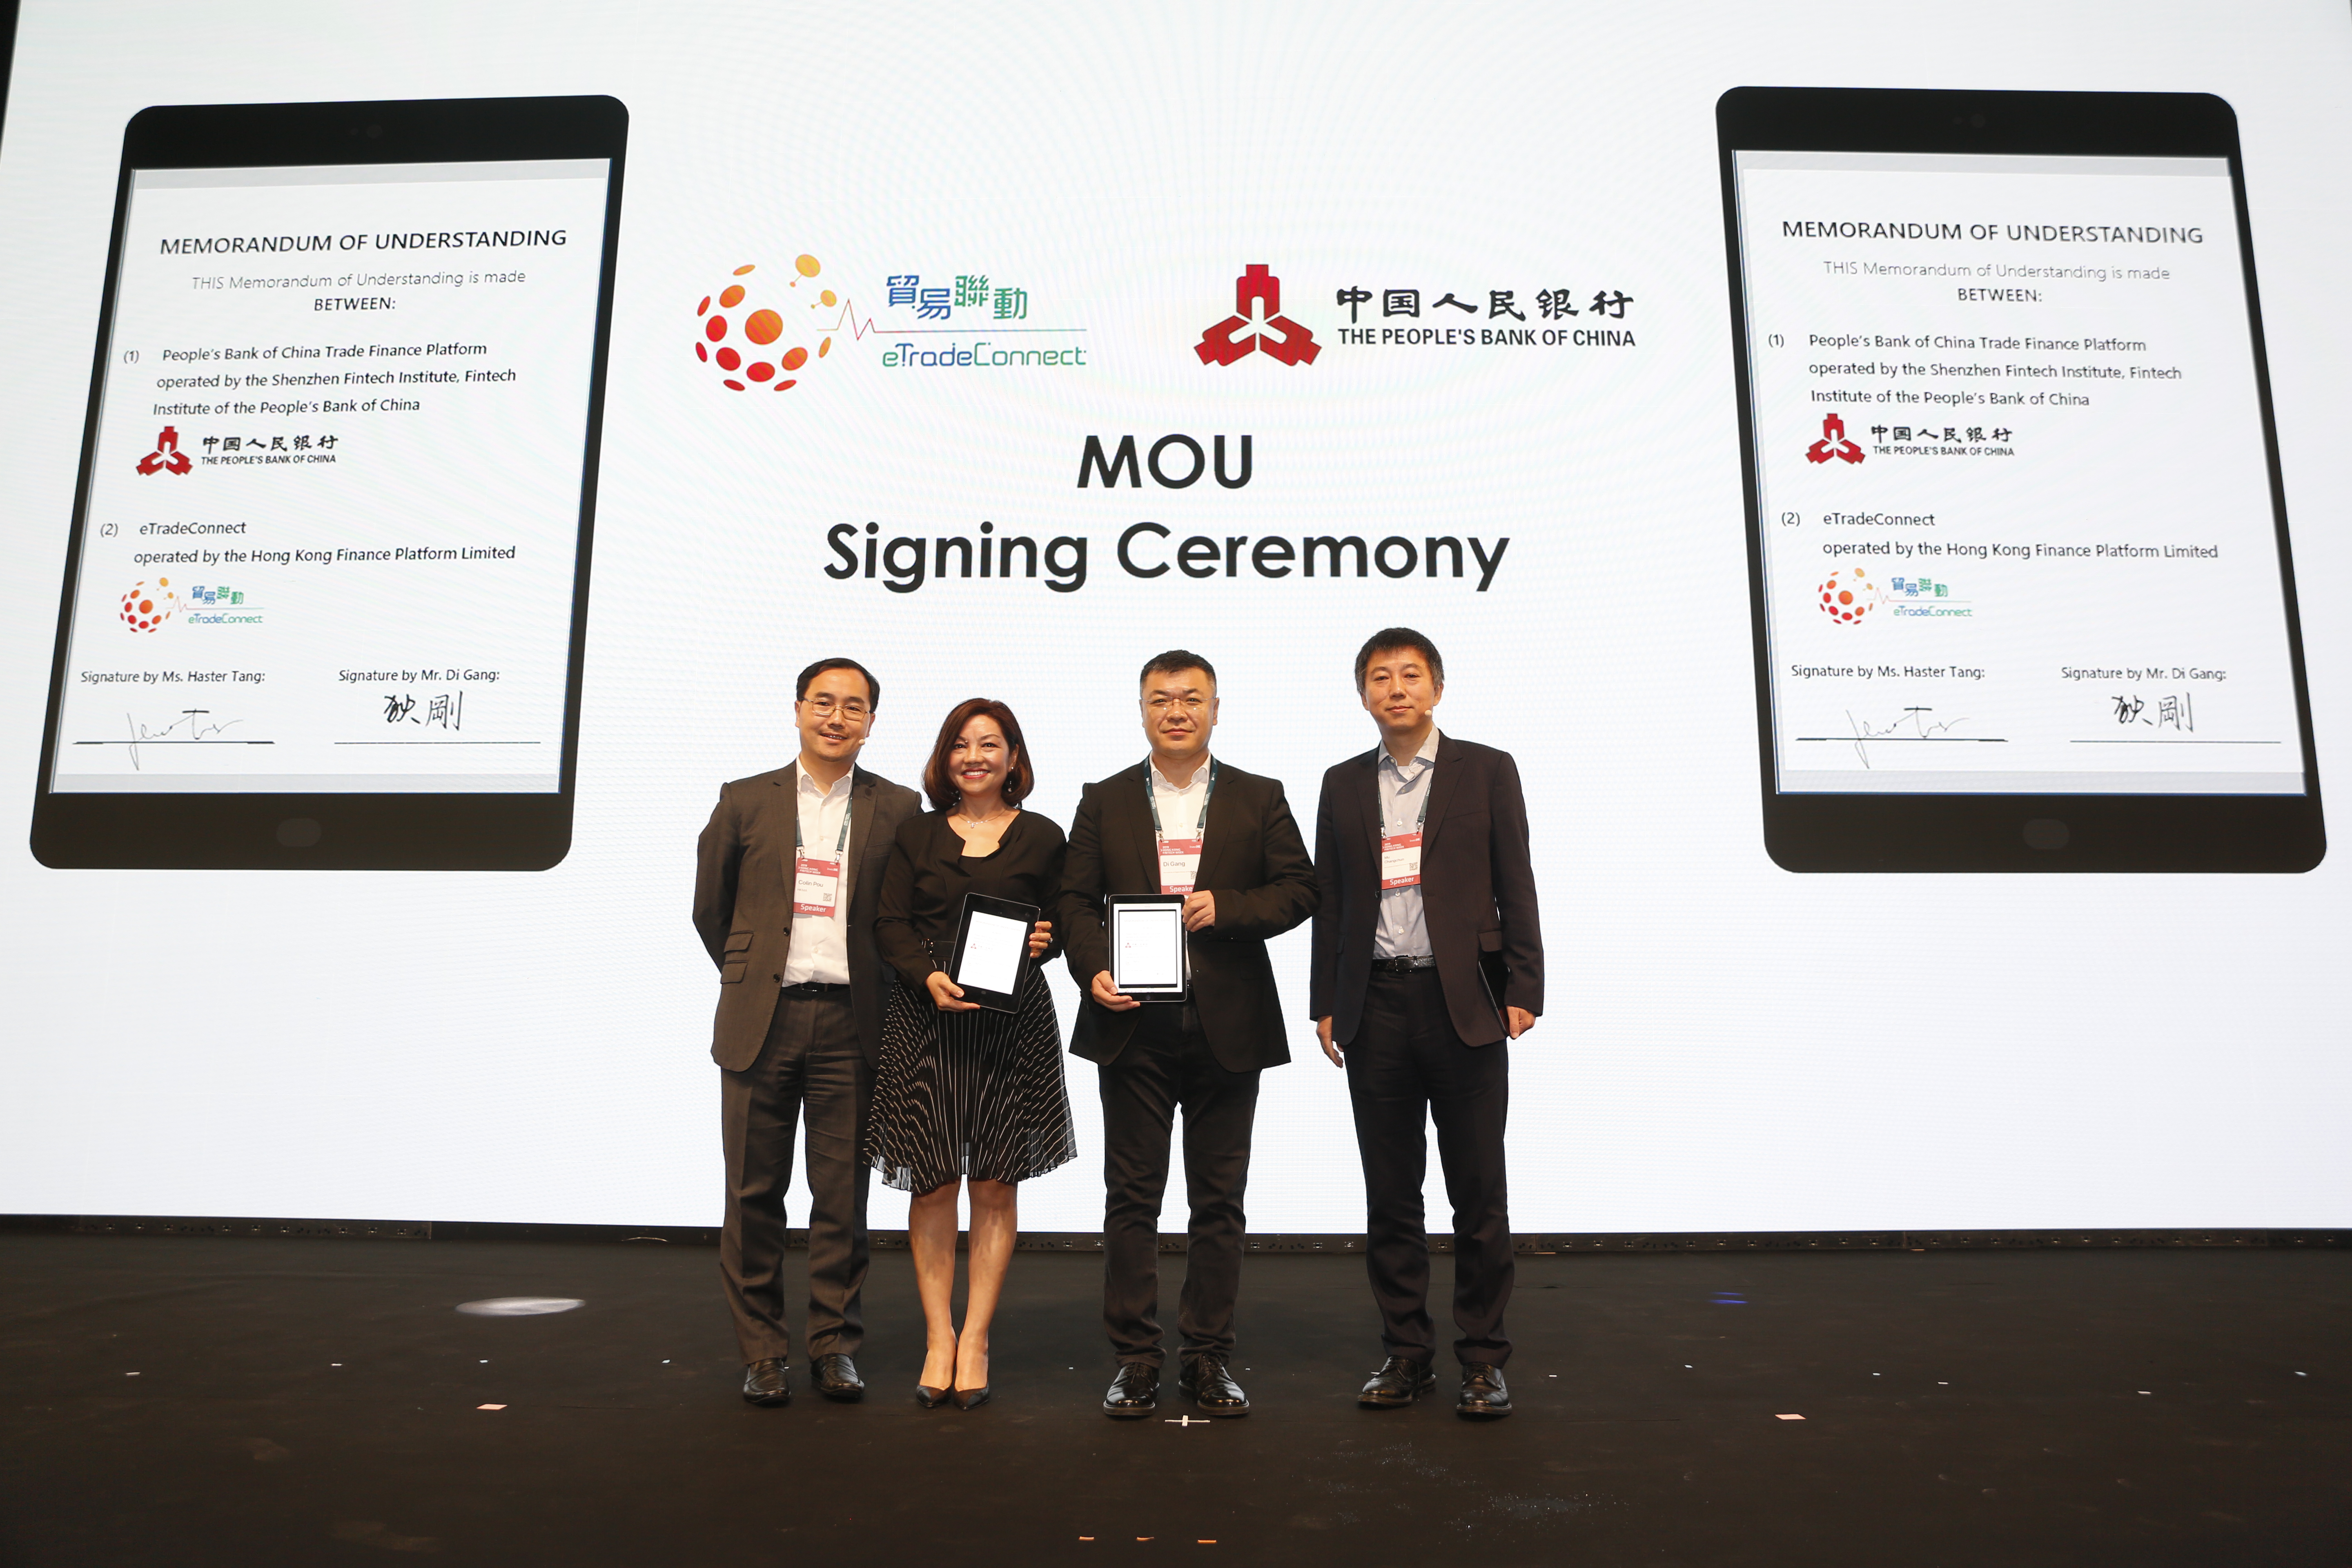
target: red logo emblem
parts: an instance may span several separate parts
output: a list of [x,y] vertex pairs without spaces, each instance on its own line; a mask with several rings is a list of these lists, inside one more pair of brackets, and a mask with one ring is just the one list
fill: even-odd
[[1816,464],[1825,463],[1833,458],[1857,465],[1864,460],[1864,451],[1845,437],[1845,427],[1841,417],[1833,413],[1824,416],[1822,438],[1811,445],[1806,451],[1807,460]]
[[191,471],[193,464],[189,457],[179,450],[177,432],[175,426],[166,426],[160,431],[155,449],[139,462],[137,471],[142,475],[152,475],[161,470],[167,470],[174,474],[184,475]]
[[1235,283],[1235,313],[1205,331],[1195,351],[1203,363],[1231,364],[1253,352],[1262,352],[1286,364],[1311,363],[1321,350],[1309,330],[1280,313],[1280,283],[1265,264],[1250,264]]
[[1857,622],[1880,602],[1880,595],[1861,568],[1855,567],[1833,573],[1819,588],[1821,605],[1825,614],[1837,622],[1850,625]]

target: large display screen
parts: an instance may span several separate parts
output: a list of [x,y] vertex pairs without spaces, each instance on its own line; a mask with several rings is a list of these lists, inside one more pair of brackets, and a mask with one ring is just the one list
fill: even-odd
[[[1171,647],[1214,663],[1221,763],[1276,779],[1310,830],[1325,771],[1376,744],[1351,663],[1374,629],[1416,627],[1444,656],[1443,732],[1509,751],[1524,783],[1548,963],[1544,1014],[1509,1049],[1512,1222],[1526,1234],[2352,1225],[2343,986],[2352,875],[2315,839],[2263,875],[2160,869],[2183,833],[2130,812],[2214,805],[2211,843],[2253,851],[2343,763],[2352,624],[2326,606],[2352,572],[2345,257],[2352,255],[2352,18],[2339,0],[1825,12],[1780,0],[1588,4],[819,5],[25,2],[0,128],[0,542],[8,564],[0,628],[0,1212],[716,1225],[723,1200],[713,965],[691,923],[696,841],[725,784],[792,762],[793,675],[823,657],[856,658],[881,682],[862,766],[911,786],[954,704],[986,696],[1017,713],[1037,784],[1024,805],[1067,826],[1085,786],[1143,759],[1138,671]],[[1735,266],[1718,105],[1758,84],[2200,98],[2231,115],[2235,171],[2153,149],[2134,163],[1874,159],[1866,145],[1748,142]],[[610,105],[612,172],[533,154],[385,158],[362,178],[322,154],[139,164],[110,313],[127,134],[150,112],[451,100]],[[1255,1232],[1361,1233],[1364,1197],[1345,1079],[1315,1047],[1303,928],[1270,946],[1294,1059],[1263,1076],[1247,1206]],[[1078,1159],[1022,1188],[1024,1231],[1097,1231],[1104,1210],[1097,1068],[1068,1058]],[[2142,868],[2031,877],[1962,845],[1927,873],[1897,852],[1957,841],[1926,804],[1993,800],[2013,853]],[[1876,837],[1852,868],[1775,862],[1775,802],[1832,847],[1853,820]],[[362,868],[331,868],[358,812],[394,824]],[[71,817],[77,859],[34,843],[45,810]],[[601,405],[581,374],[606,288]],[[2309,725],[2298,721],[2288,628],[2298,602]],[[1067,1033],[1080,996],[1059,960],[1045,967]],[[877,1184],[872,1225],[902,1226],[904,1198]],[[545,837],[487,870],[527,816]],[[320,235],[330,251],[216,243]],[[215,821],[244,859],[205,862]]]
[[51,785],[59,792],[553,792],[558,785],[592,343],[601,270],[606,170],[599,162],[133,170],[114,300]]
[[2230,168],[2223,159],[1745,151],[1736,153],[1761,493],[1777,783],[1782,792],[2301,794],[2305,782],[2265,441]]

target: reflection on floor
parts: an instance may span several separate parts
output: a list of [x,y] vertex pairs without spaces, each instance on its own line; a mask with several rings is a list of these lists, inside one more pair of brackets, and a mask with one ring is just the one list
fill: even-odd
[[[1259,1257],[1247,1266],[1237,1373],[1256,1406],[1249,1418],[1202,1424],[1171,1396],[1154,1420],[1114,1424],[1096,1409],[1112,1371],[1099,1332],[1097,1258],[1018,1255],[993,1352],[994,1403],[972,1413],[915,1406],[920,1333],[906,1254],[878,1253],[868,1293],[867,1402],[843,1407],[814,1398],[796,1354],[791,1409],[745,1407],[709,1249],[659,1245],[159,1239],[0,1235],[0,1563],[367,1562],[383,1550],[483,1562],[582,1564],[880,1561],[929,1547],[958,1560],[1060,1563],[1217,1550],[1226,1561],[1311,1563],[2352,1563],[2352,1253],[2335,1249],[1523,1258],[1512,1311],[1514,1417],[1479,1425],[1454,1417],[1449,1366],[1433,1400],[1403,1412],[1360,1412],[1353,1391],[1381,1356],[1360,1263],[1345,1257]],[[500,1298],[578,1299],[571,1310],[467,1316],[458,1305]],[[1164,1317],[1171,1322],[1181,1258],[1163,1258]]]

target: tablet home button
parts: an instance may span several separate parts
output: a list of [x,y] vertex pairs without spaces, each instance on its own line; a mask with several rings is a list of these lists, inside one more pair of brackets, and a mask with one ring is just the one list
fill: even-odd
[[279,822],[276,830],[277,840],[281,846],[293,848],[310,847],[319,843],[322,836],[321,825],[315,818],[295,817]]
[[2072,837],[2066,824],[2057,819],[2038,818],[2026,821],[2023,827],[2023,839],[2029,847],[2042,850],[2055,850],[2064,848]]

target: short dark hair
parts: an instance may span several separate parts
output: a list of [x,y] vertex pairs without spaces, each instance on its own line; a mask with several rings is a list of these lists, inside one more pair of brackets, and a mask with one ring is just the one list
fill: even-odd
[[1034,786],[1029,753],[1017,719],[1007,705],[997,700],[972,698],[959,703],[944,720],[921,775],[925,794],[936,810],[949,811],[961,796],[950,776],[949,753],[965,726],[973,717],[985,715],[995,721],[1015,754],[1002,791],[1007,805],[1017,805]]
[[1213,665],[1204,658],[1188,650],[1178,648],[1158,654],[1145,663],[1138,677],[1139,686],[1155,673],[1179,673],[1197,668],[1209,677],[1213,687],[1216,684],[1216,674]]
[[1444,679],[1443,660],[1433,644],[1423,634],[1406,627],[1389,627],[1377,632],[1364,643],[1355,658],[1354,672],[1356,689],[1361,693],[1367,669],[1374,655],[1381,652],[1409,649],[1418,654],[1428,667],[1436,684],[1442,688]]
[[879,692],[878,682],[870,671],[856,661],[845,658],[830,658],[818,660],[800,672],[796,682],[795,701],[804,700],[811,682],[820,674],[835,669],[854,670],[863,678],[868,689],[868,710],[878,710]]

